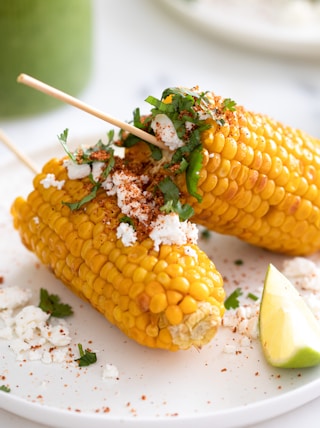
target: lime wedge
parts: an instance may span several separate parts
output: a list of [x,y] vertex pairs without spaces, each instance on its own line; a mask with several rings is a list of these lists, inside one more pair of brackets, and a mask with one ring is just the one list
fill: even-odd
[[266,360],[273,366],[285,368],[298,368],[315,366],[320,363],[320,324],[315,317],[296,289],[286,277],[270,263],[266,274],[260,308],[259,326],[260,332],[260,339]]

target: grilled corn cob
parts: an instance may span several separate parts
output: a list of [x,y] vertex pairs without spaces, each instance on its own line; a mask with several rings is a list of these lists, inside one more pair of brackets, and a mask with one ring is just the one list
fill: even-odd
[[166,160],[154,160],[155,156],[147,155],[145,149],[141,152],[141,145],[131,147],[134,142],[132,137],[123,136],[122,144],[128,147],[126,155],[154,169],[156,164],[168,174],[179,188],[181,202],[190,205],[193,209],[192,221],[218,233],[233,235],[251,244],[277,252],[295,255],[307,255],[320,249],[320,141],[299,130],[286,126],[264,115],[252,113],[237,105],[230,99],[223,99],[211,92],[203,93],[197,87],[190,90],[179,88],[171,88],[165,91],[160,100],[150,97],[146,100],[154,106],[148,116],[141,118],[136,113],[135,120],[137,125],[154,134],[171,148],[171,154],[165,154]]
[[[118,157],[112,157],[113,169],[111,174],[110,151],[101,150],[101,144],[96,151],[89,151],[90,159],[80,151],[72,159],[51,159],[34,179],[34,189],[26,199],[19,197],[14,201],[11,210],[16,228],[24,245],[52,270],[54,274],[76,294],[87,301],[130,338],[145,346],[172,350],[187,349],[193,346],[199,348],[211,340],[219,327],[224,310],[224,294],[222,277],[212,262],[190,237],[178,237],[178,243],[172,243],[169,236],[157,241],[153,226],[157,220],[168,218],[178,220],[173,214],[163,215],[157,207],[153,195],[146,190],[148,176],[136,176],[137,170],[131,172]],[[123,174],[128,179],[115,186],[116,176],[119,182]],[[189,223],[177,221],[182,231]],[[120,194],[127,185],[129,193]],[[75,175],[80,178],[69,178]]]

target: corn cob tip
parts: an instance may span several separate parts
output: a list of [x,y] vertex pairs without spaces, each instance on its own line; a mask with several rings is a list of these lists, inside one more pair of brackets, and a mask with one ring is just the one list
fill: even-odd
[[[292,255],[308,255],[320,249],[320,148],[319,140],[300,130],[287,126],[265,115],[251,112],[228,98],[222,98],[211,92],[205,92],[196,87],[191,89],[181,88],[167,88],[159,99],[150,96],[147,100],[153,107],[149,115],[139,119],[135,114],[135,122],[149,132],[155,132],[158,138],[166,141],[171,148],[176,143],[175,150],[169,161],[165,161],[164,170],[172,179],[179,189],[181,203],[190,205],[194,212],[192,221],[218,233],[235,236],[248,243],[276,252]],[[137,148],[133,147],[123,139],[127,158],[147,163],[146,159],[159,166],[163,161],[155,160],[154,156],[141,151],[141,142]],[[163,121],[163,114],[167,119]]]
[[192,347],[200,348],[213,338],[220,324],[224,309],[224,294],[222,278],[212,261],[197,247],[197,228],[187,220],[179,220],[180,207],[166,206],[165,194],[160,189],[159,185],[165,178],[162,171],[146,175],[144,165],[128,162],[115,155],[112,147],[99,142],[96,146],[70,154],[69,158],[50,160],[33,180],[34,190],[25,198],[17,197],[11,208],[15,228],[19,231],[22,241],[45,265],[49,266],[58,278],[80,297],[88,301],[110,321],[129,337],[145,346],[175,351]]

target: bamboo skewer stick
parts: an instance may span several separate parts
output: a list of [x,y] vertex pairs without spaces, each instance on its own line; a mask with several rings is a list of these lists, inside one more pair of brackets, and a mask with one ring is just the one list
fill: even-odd
[[23,162],[32,172],[36,174],[38,173],[38,169],[37,168],[29,158],[25,155],[16,147],[14,145],[4,133],[0,128],[0,141],[4,143],[4,144],[11,152],[15,154],[15,156]]
[[136,127],[112,117],[101,111],[59,90],[36,79],[26,74],[20,74],[17,79],[17,82],[33,88],[48,95],[82,110],[113,125],[130,133],[145,141],[163,149],[169,149],[165,145],[154,136]]

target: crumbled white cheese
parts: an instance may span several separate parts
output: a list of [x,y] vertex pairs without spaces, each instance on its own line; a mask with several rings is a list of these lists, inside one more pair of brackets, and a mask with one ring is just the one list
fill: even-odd
[[282,272],[291,282],[308,305],[316,318],[320,320],[320,269],[318,265],[310,259],[302,257],[295,257],[284,260]]
[[142,174],[140,177],[140,180],[142,184],[146,184],[150,181],[150,177],[147,175]]
[[33,217],[33,219],[34,223],[38,225],[40,222],[39,218],[40,217],[37,216]]
[[147,222],[149,217],[149,212],[154,205],[151,193],[142,190],[143,181],[145,181],[145,176],[139,177],[140,176],[128,175],[122,171],[117,171],[108,177],[102,185],[106,190],[108,195],[117,195],[118,205],[123,214],[127,215],[132,218],[138,218],[140,222]]
[[24,305],[31,299],[32,295],[32,291],[27,288],[22,288],[15,286],[4,288],[0,288],[0,310],[7,309],[14,309],[20,307]]
[[105,180],[101,183],[101,187],[106,190],[106,192],[108,196],[112,196],[116,195],[117,191],[116,186],[115,187],[111,176],[110,173]]
[[154,117],[151,123],[151,127],[153,130],[157,138],[164,142],[166,146],[168,146],[171,150],[175,150],[180,147],[184,146],[184,143],[178,136],[175,128],[173,123],[167,115],[163,114],[159,114]]
[[32,296],[31,290],[18,287],[9,287],[0,290],[0,320],[2,323],[0,330],[0,338],[10,340],[10,348],[16,355],[17,360],[40,360],[46,363],[54,362],[59,363],[67,361],[69,352],[68,346],[71,341],[67,324],[63,319],[52,318],[38,307],[33,305],[26,305],[30,300]]
[[48,189],[50,187],[55,187],[60,190],[61,190],[65,182],[65,180],[56,180],[56,178],[54,174],[50,173],[48,173],[45,178],[40,181],[40,185],[41,183],[45,189]]
[[282,272],[287,278],[293,282],[296,287],[301,288],[307,290],[320,290],[320,270],[314,262],[309,259],[302,257],[293,257],[295,258],[284,260]]
[[40,329],[44,326],[50,315],[44,312],[41,308],[31,305],[25,307],[15,316],[15,325],[14,330],[18,337],[27,342],[28,341],[32,340],[35,334],[36,329],[42,330]]
[[230,328],[234,332],[240,334],[239,340],[242,340],[243,336],[247,337],[249,340],[253,339],[257,339],[259,335],[259,330],[258,326],[259,320],[259,316],[260,302],[257,301],[251,304],[241,305],[235,309],[228,309],[225,313],[222,322],[222,326]]
[[190,246],[185,246],[184,249],[185,254],[190,256],[196,259],[197,261],[198,259],[198,255],[196,251]]
[[224,353],[229,354],[233,354],[237,351],[237,347],[233,344],[228,344],[227,342],[224,346],[223,351]]
[[78,164],[74,162],[70,159],[65,159],[67,160],[64,160],[63,164],[67,169],[68,174],[68,178],[71,180],[80,179],[89,176],[91,172],[91,168],[89,164]]
[[123,223],[120,223],[117,229],[117,238],[122,240],[123,245],[127,247],[133,245],[137,240],[137,235],[134,229],[130,224],[122,222]]
[[103,380],[109,380],[107,379],[118,380],[119,378],[119,372],[118,368],[114,365],[110,363],[106,363],[103,370],[102,377]]
[[154,248],[157,252],[159,249],[160,244],[164,244],[173,245],[171,244],[183,245],[189,243],[196,243],[198,239],[198,230],[196,225],[188,221],[181,222],[177,213],[171,213],[166,215],[159,215],[155,221],[151,223],[152,230],[150,234],[150,238],[154,241]]
[[[320,320],[320,268],[312,260],[302,257],[294,257],[285,260],[281,271],[294,285],[301,296],[305,301],[317,319]],[[260,300],[248,303],[244,303],[242,298],[240,306],[236,309],[228,309],[225,313],[222,322],[222,326],[231,330],[234,334],[232,344],[225,344],[223,351],[227,353],[234,353],[234,349],[247,347],[251,345],[251,342],[259,337],[259,330],[258,326],[259,320]],[[254,293],[261,298],[262,290]]]
[[92,174],[93,180],[97,182],[99,179],[102,172],[105,167],[105,163],[103,162],[99,162],[97,161],[92,163]]

